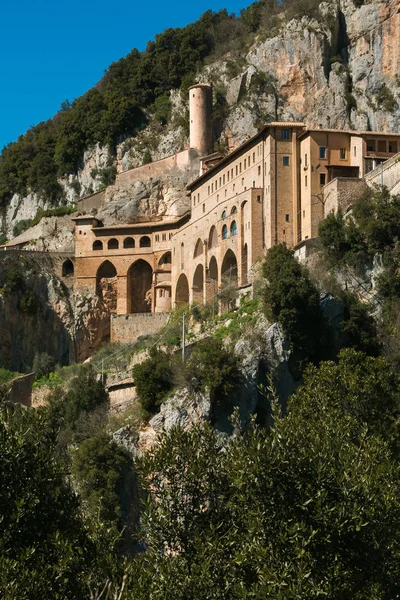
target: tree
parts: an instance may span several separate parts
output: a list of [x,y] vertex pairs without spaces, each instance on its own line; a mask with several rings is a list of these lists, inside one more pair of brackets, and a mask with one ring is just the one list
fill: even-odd
[[283,244],[278,244],[268,250],[263,266],[265,285],[263,296],[265,311],[268,318],[281,324],[285,335],[289,337],[296,352],[314,360],[323,359],[324,343],[327,333],[327,327],[320,306],[319,292],[313,284],[306,269],[295,260],[293,252]]
[[150,353],[150,357],[142,363],[138,364],[133,367],[133,377],[140,402],[145,410],[151,412],[156,412],[165,397],[173,387],[173,375],[171,367],[171,359],[167,354],[159,350],[153,349]]
[[49,600],[70,598],[77,600],[86,596],[88,583],[99,581],[95,544],[91,540],[81,518],[77,498],[66,481],[64,474],[54,458],[55,432],[40,411],[13,411],[2,408],[0,415],[0,595],[7,600],[31,600],[38,598]]

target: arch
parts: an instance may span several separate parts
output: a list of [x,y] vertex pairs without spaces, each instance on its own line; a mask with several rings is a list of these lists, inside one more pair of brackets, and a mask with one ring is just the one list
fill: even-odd
[[209,234],[208,243],[208,249],[214,248],[218,246],[218,237],[216,227],[213,225],[210,230]]
[[62,276],[65,277],[73,276],[74,274],[74,265],[72,261],[69,259],[67,259],[63,262],[62,267]]
[[234,253],[231,249],[228,249],[224,257],[221,270],[221,279],[230,282],[237,282],[238,278],[238,268],[237,261],[236,257]]
[[207,284],[207,301],[213,303],[213,313],[215,310],[216,296],[218,288],[218,265],[215,256],[212,256],[210,260],[208,269],[206,282]]
[[117,304],[117,272],[115,266],[109,260],[105,260],[100,266],[97,271],[96,278],[96,291],[98,295],[111,312],[115,312]]
[[246,242],[242,250],[242,285],[247,285],[248,281],[248,247]]
[[202,255],[203,253],[203,243],[201,239],[199,237],[198,239],[195,246],[194,254],[194,258],[198,258],[197,257]]
[[204,281],[204,268],[202,264],[199,264],[196,268],[193,279],[193,288],[192,286],[193,294],[193,301],[196,303],[203,303]]
[[151,247],[151,241],[149,236],[143,236],[140,238],[139,245],[139,246],[143,248],[146,247]]
[[231,236],[236,236],[237,234],[237,225],[236,221],[232,221],[230,228],[230,232]]
[[172,260],[172,256],[170,250],[162,255],[158,263],[159,266],[171,264]]
[[128,237],[124,239],[123,243],[123,247],[124,249],[135,248],[135,242],[134,238],[130,237]]
[[237,212],[237,207],[235,206],[233,206],[231,210],[231,214],[230,212],[231,216],[232,214],[236,214]]
[[107,245],[108,249],[118,249],[119,247],[119,243],[117,239],[115,238],[113,238],[109,240]]
[[225,210],[222,212],[221,219],[225,219],[227,216],[226,210]]
[[182,306],[180,305],[188,304],[189,300],[189,288],[188,281],[186,275],[182,273],[179,277],[176,288],[175,301],[175,306]]
[[92,247],[93,251],[99,250],[103,250],[103,242],[99,240],[95,240]]
[[224,225],[222,228],[222,239],[228,239],[228,229],[227,225]]
[[146,313],[152,311],[152,277],[153,273],[152,268],[147,261],[140,259],[132,264],[128,270],[127,279],[128,312],[133,313]]

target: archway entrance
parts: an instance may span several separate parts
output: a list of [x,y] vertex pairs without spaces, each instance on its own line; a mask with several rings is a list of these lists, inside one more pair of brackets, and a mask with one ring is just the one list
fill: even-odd
[[97,272],[96,279],[96,292],[110,311],[115,313],[117,305],[117,274],[115,266],[109,261],[107,260],[102,263]]
[[221,273],[221,286],[219,292],[219,297],[222,304],[223,310],[231,310],[235,307],[238,294],[238,269],[236,257],[232,250],[229,249],[226,253],[222,264]]
[[221,272],[221,276],[222,282],[235,282],[237,285],[238,277],[238,271],[237,260],[235,255],[232,250],[229,249],[226,253],[222,265]]
[[178,280],[176,289],[175,302],[175,306],[180,306],[189,303],[189,287],[187,277],[183,274],[181,274]]
[[69,259],[66,259],[63,264],[62,267],[62,276],[65,277],[73,276],[74,274],[74,266],[73,262]]
[[146,313],[152,311],[152,267],[145,261],[141,259],[133,263],[128,271],[127,284],[128,308],[128,312],[133,313]]
[[199,264],[196,268],[193,280],[193,300],[196,304],[203,303],[204,279],[204,269],[202,264]]
[[206,280],[207,286],[206,288],[207,292],[207,302],[211,302],[216,303],[216,296],[218,289],[218,267],[216,259],[213,255],[210,260],[209,265],[208,272]]

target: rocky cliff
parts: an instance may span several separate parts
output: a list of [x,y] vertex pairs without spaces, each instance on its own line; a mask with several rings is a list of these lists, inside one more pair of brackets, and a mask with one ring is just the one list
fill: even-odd
[[[214,137],[217,147],[228,149],[240,144],[269,120],[303,120],[308,126],[396,131],[400,130],[399,94],[400,88],[400,0],[335,0],[320,3],[317,16],[289,19],[281,13],[278,29],[259,32],[247,51],[239,56],[228,55],[205,66],[197,76],[198,81],[212,81],[214,85],[215,116]],[[81,168],[76,176],[70,176],[60,181],[69,204],[103,186],[101,175],[112,164],[119,173],[142,164],[146,155],[153,160],[162,159],[187,147],[188,139],[183,123],[188,119],[186,94],[171,89],[171,115],[165,127],[153,120],[133,137],[122,140],[117,146],[115,158],[106,148],[97,145],[85,152]],[[142,215],[147,218],[163,218],[172,202],[172,210],[187,203],[184,191],[187,177],[168,178],[158,177],[151,184],[151,189],[132,190],[127,186],[111,186],[107,192],[107,200],[111,203],[104,216],[111,222]],[[34,217],[38,209],[47,207],[46,200],[33,194],[23,198],[15,195],[3,218],[2,228],[11,238],[14,225],[21,220]]]
[[53,259],[47,254],[36,253],[34,254],[15,251],[0,255],[0,335],[1,343],[0,366],[15,371],[24,372],[32,368],[34,356],[37,352],[50,354],[59,365],[67,365],[74,361],[82,361],[109,336],[109,313],[97,297],[82,296],[71,290],[68,278],[61,278],[54,274],[57,269]]

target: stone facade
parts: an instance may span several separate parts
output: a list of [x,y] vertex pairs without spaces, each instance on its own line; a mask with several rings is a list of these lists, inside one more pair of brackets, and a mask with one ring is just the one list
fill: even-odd
[[124,315],[112,315],[111,322],[111,332],[110,341],[125,343],[131,342],[141,335],[153,334],[160,330],[167,322],[169,314],[160,312],[158,313],[143,313]]
[[[365,175],[379,164],[393,157],[400,148],[400,134],[324,129],[307,129],[302,122],[271,122],[258,133],[225,157],[215,154],[201,158],[201,174],[186,187],[191,210],[180,217],[118,225],[106,225],[91,216],[81,216],[75,219],[75,280],[78,285],[102,296],[109,304],[111,311],[119,315],[134,313],[164,313],[181,304],[210,302],[224,283],[234,283],[241,287],[248,285],[250,268],[273,245],[284,241],[290,248],[317,236],[319,222],[326,212],[348,204],[363,188]],[[189,90],[191,102],[191,140],[196,147],[187,152],[182,163],[194,156],[208,151],[207,130],[209,85],[199,85]],[[138,177],[138,168],[119,175],[132,181]],[[159,167],[155,164],[142,166],[145,170]]]

